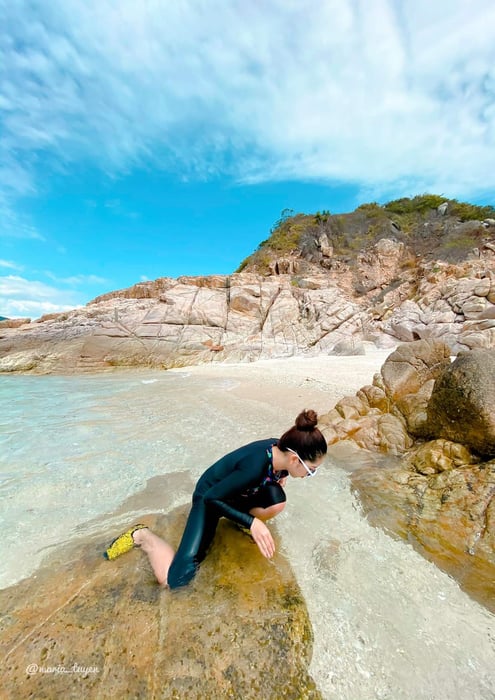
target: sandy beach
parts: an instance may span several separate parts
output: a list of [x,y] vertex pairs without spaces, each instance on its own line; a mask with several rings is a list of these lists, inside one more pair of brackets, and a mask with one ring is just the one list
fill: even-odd
[[372,383],[374,374],[379,371],[388,356],[393,352],[394,348],[368,350],[366,355],[346,356],[335,356],[321,355],[313,357],[296,357],[261,360],[251,363],[214,363],[170,370],[202,378],[220,378],[233,381],[237,386],[231,391],[246,400],[260,401],[272,405],[280,404],[285,414],[286,408],[296,412],[304,408],[313,408],[321,414],[330,410],[336,402],[345,396],[353,395],[363,386]]

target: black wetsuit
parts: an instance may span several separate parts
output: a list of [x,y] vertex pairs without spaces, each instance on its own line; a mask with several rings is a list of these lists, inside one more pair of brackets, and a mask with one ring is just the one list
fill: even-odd
[[171,589],[186,585],[194,576],[199,564],[204,558],[213,539],[219,519],[223,516],[249,529],[255,517],[248,513],[251,508],[258,506],[264,508],[286,501],[285,493],[277,480],[286,476],[287,472],[273,473],[272,448],[279,441],[274,438],[253,442],[227,454],[205,471],[198,481],[192,499],[192,506],[180,544],[168,573],[168,583]]

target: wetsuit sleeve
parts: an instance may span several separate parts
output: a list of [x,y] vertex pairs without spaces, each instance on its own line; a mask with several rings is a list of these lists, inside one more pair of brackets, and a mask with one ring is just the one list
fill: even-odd
[[249,477],[240,470],[234,470],[233,472],[216,484],[210,487],[203,496],[205,502],[214,506],[221,515],[249,529],[254,519],[252,515],[238,510],[225,501],[228,499],[237,496],[248,488],[258,484],[259,480],[250,475]]

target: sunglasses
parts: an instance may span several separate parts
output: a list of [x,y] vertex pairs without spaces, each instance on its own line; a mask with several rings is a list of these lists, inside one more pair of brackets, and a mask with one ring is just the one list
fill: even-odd
[[305,478],[310,477],[312,477],[316,475],[318,468],[319,467],[310,468],[300,457],[297,453],[297,452],[289,448],[287,448],[287,450],[296,456],[305,469],[307,473]]

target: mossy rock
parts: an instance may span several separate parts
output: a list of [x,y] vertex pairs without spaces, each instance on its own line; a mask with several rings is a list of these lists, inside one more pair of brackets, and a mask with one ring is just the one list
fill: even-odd
[[[157,586],[145,556],[137,549],[110,563],[101,556],[108,541],[107,534],[61,548],[51,562],[32,577],[0,592],[0,602],[3,613],[1,637],[5,652],[1,698],[26,698],[180,698],[197,699],[212,698],[317,699],[321,696],[307,670],[312,654],[312,632],[303,598],[286,559],[278,552],[272,562],[263,558],[250,537],[222,519],[212,548],[193,583],[173,593]],[[188,512],[182,507],[167,516],[151,516],[144,521],[176,547]]]

